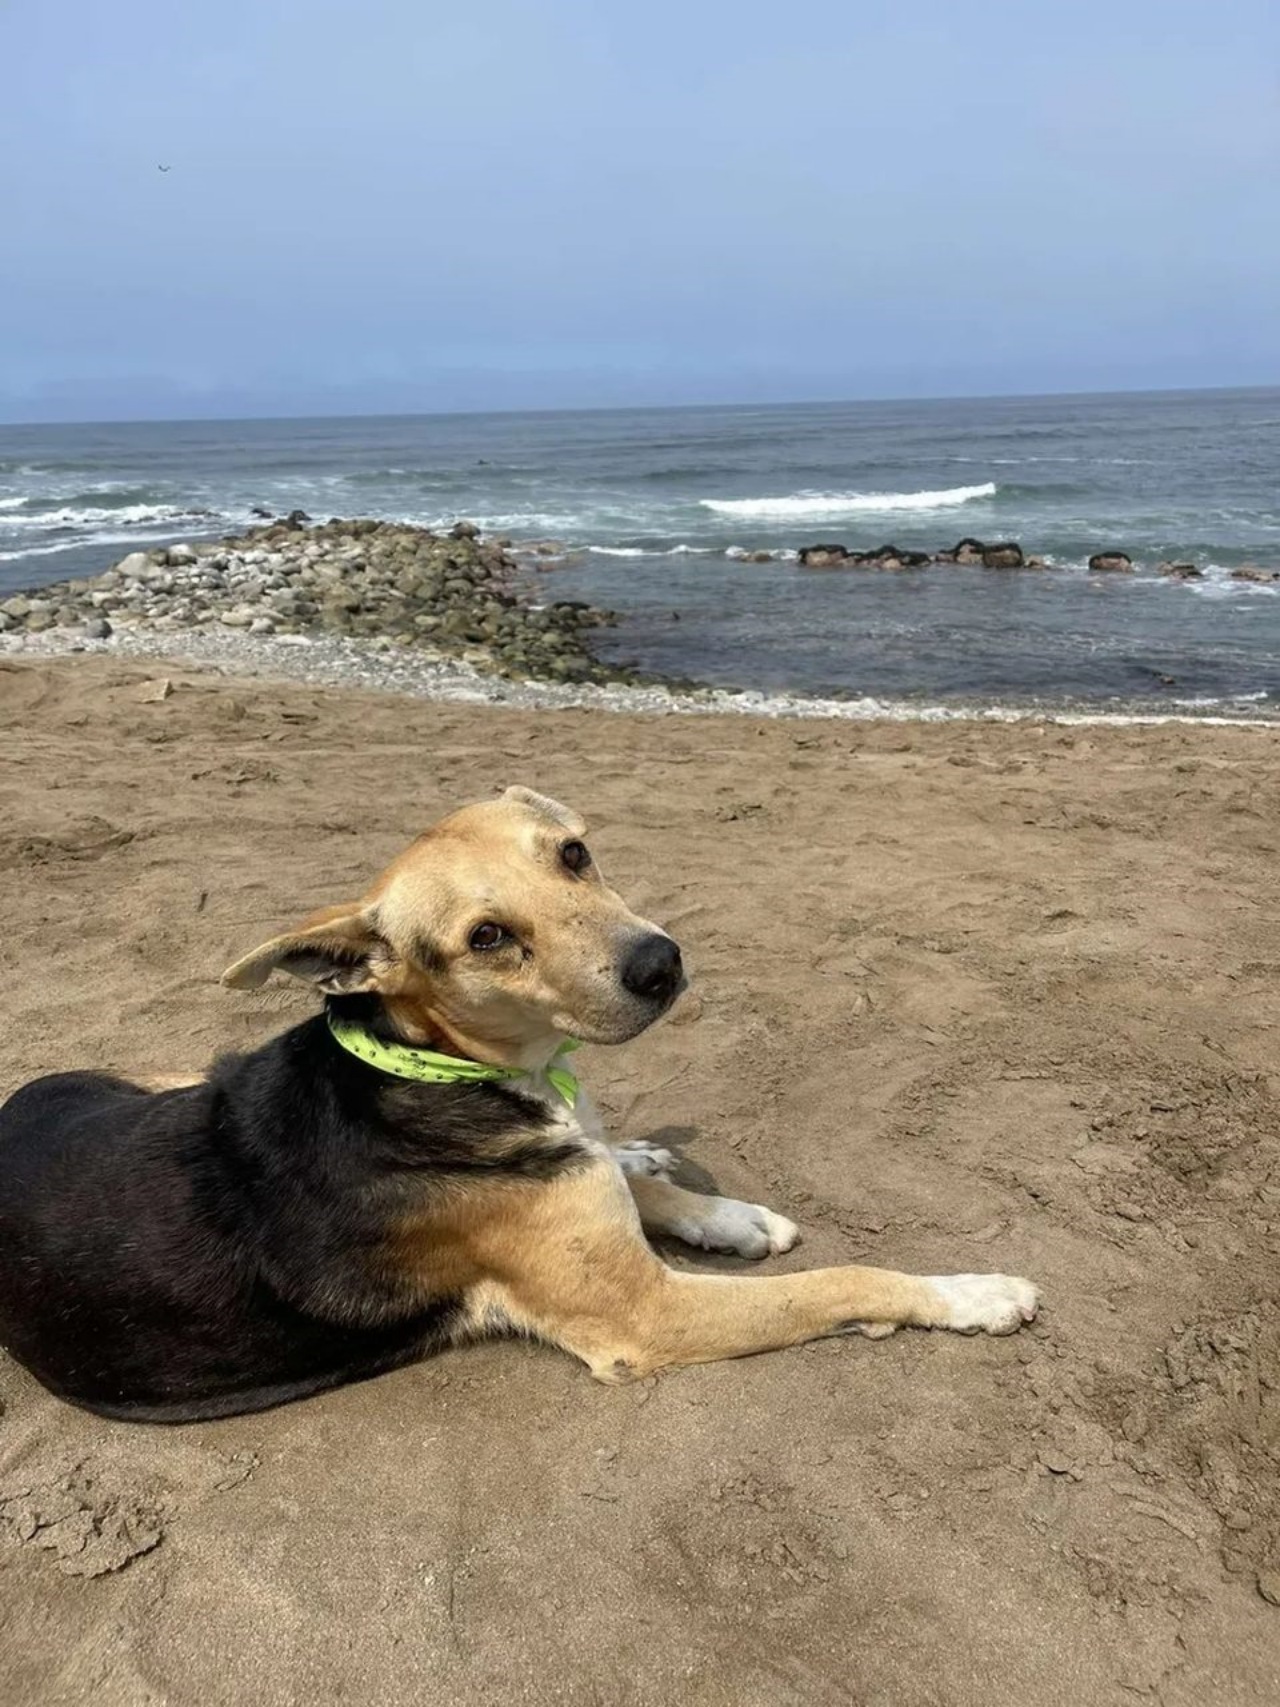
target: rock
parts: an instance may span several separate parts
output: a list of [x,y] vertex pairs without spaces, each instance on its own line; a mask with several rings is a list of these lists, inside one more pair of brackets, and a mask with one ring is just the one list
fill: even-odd
[[1266,570],[1256,566],[1248,565],[1238,568],[1231,572],[1230,578],[1236,580],[1247,581],[1255,583],[1268,583],[1280,581],[1280,570]]
[[449,531],[449,538],[456,540],[473,540],[480,537],[480,529],[475,523],[465,520],[458,520]]
[[476,665],[518,677],[550,676],[554,680],[605,681],[619,674],[596,663],[584,645],[587,630],[615,620],[612,614],[571,599],[538,609],[521,598],[515,559],[468,524],[447,539],[422,528],[368,518],[341,520],[303,532],[299,513],[293,526],[254,527],[200,548],[185,545],[133,554],[95,579],[62,582],[44,598],[15,593],[14,615],[0,611],[0,627],[6,631],[62,625],[87,638],[107,638],[122,627],[168,634],[186,627],[301,636],[317,630],[358,638],[385,651],[415,645],[455,658],[469,650]]
[[927,567],[932,560],[929,554],[925,552],[908,551],[896,553],[903,566],[908,568]]
[[295,509],[290,512],[281,525],[291,531],[300,531],[305,524],[309,523],[311,519],[307,512],[301,509]]
[[1280,1606],[1280,1570],[1262,1570],[1257,1575],[1256,1584],[1258,1593],[1265,1601],[1274,1606]]
[[15,623],[25,621],[30,615],[32,608],[31,600],[20,594],[11,597],[0,604],[0,612],[12,619]]
[[987,547],[983,542],[972,537],[966,537],[958,542],[949,555],[950,560],[960,565],[981,565]]
[[[168,551],[158,554],[135,553],[116,566],[122,584],[134,583],[146,586],[165,583],[172,584],[168,563]],[[131,569],[126,566],[134,562],[137,566]]]
[[1194,564],[1186,563],[1162,562],[1156,566],[1155,573],[1169,577],[1184,580],[1203,578],[1203,571]]
[[137,703],[145,704],[162,702],[172,695],[173,689],[171,680],[167,678],[160,678],[145,683],[135,696]]
[[849,554],[844,544],[817,544],[812,546],[802,547],[797,554],[799,563],[802,567],[819,568],[845,565],[849,558]]
[[1127,573],[1132,571],[1133,563],[1128,554],[1120,551],[1093,554],[1088,561],[1089,572],[1101,573],[1112,572]]
[[249,512],[255,518],[263,520],[270,521],[274,519],[273,512],[261,506],[253,506]]
[[989,569],[1016,569],[1024,566],[1024,556],[1021,548],[1016,542],[1003,542],[987,546],[983,549],[981,559],[983,566]]
[[850,554],[850,560],[862,565],[887,569],[897,569],[903,567],[907,554],[891,543],[880,547]]
[[1032,555],[1026,557],[1023,566],[1029,569],[1046,569],[1048,566],[1047,562],[1043,557]]

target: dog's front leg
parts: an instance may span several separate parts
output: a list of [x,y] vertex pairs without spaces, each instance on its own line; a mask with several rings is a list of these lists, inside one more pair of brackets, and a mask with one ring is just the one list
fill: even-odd
[[505,1216],[486,1217],[475,1229],[473,1251],[486,1278],[473,1299],[477,1317],[496,1311],[514,1326],[570,1350],[604,1381],[626,1381],[667,1367],[748,1355],[839,1333],[863,1332],[877,1338],[903,1325],[997,1334],[1010,1333],[1035,1316],[1038,1299],[1029,1281],[1002,1275],[913,1276],[880,1269],[850,1266],[763,1278],[696,1274],[671,1270],[647,1247],[631,1192],[615,1167],[602,1164],[510,1199]]
[[789,1251],[799,1240],[799,1230],[793,1222],[761,1205],[688,1191],[659,1176],[629,1173],[628,1182],[645,1231],[673,1237],[696,1248],[730,1253],[756,1259]]

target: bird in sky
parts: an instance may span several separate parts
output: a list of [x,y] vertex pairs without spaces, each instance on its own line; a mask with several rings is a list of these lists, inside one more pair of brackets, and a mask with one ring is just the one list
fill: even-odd
[[166,165],[158,165],[158,170],[163,173],[166,173],[171,170],[171,167]]

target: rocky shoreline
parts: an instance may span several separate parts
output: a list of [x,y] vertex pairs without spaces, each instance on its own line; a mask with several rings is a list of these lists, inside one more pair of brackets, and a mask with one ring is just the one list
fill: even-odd
[[[47,655],[76,649],[182,661],[227,671],[361,685],[440,698],[655,711],[730,710],[761,714],[910,718],[955,714],[927,704],[715,689],[695,681],[647,674],[595,656],[592,633],[617,621],[614,613],[579,600],[546,600],[544,575],[574,556],[558,542],[483,538],[475,524],[460,520],[445,532],[391,521],[335,518],[317,526],[299,511],[237,535],[132,552],[96,578],[66,581],[0,599],[0,652]],[[998,572],[1052,568],[1013,542],[985,543],[971,537],[933,555],[886,546],[860,551],[827,542],[786,554],[794,570],[902,572],[949,564]],[[1088,568],[1098,575],[1133,575],[1138,567],[1124,551],[1095,553]],[[1204,572],[1190,563],[1164,563],[1155,571],[1179,581],[1198,579]],[[1241,581],[1280,582],[1280,570],[1245,567],[1231,573]],[[1045,715],[1049,707],[1027,703],[1007,707],[1012,716]],[[1148,717],[1156,708],[1136,700],[1119,719]],[[755,551],[746,562],[782,562],[780,555]],[[1175,703],[1175,714],[1201,715],[1199,705]]]
[[0,633],[17,637],[68,629],[89,642],[142,631],[157,635],[225,630],[260,638],[291,636],[366,640],[391,649],[407,649],[509,678],[557,683],[626,682],[635,678],[621,666],[605,667],[587,647],[590,630],[616,621],[613,613],[576,600],[541,601],[535,581],[503,540],[485,540],[473,523],[460,521],[444,534],[407,524],[337,518],[313,527],[301,511],[287,519],[216,541],[134,551],[96,578],[58,583],[0,600]]

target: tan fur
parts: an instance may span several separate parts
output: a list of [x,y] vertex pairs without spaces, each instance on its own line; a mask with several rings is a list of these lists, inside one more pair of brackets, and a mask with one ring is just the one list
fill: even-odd
[[[664,1368],[749,1355],[837,1333],[865,1332],[877,1338],[899,1326],[942,1327],[953,1325],[951,1307],[931,1280],[875,1268],[843,1266],[763,1279],[702,1275],[670,1269],[644,1242],[634,1197],[656,1182],[624,1179],[605,1161],[546,1184],[508,1184],[466,1193],[446,1208],[412,1219],[399,1230],[390,1258],[397,1268],[421,1272],[425,1297],[463,1291],[470,1333],[507,1325],[559,1346],[579,1357],[597,1378],[611,1383],[636,1379]],[[669,1186],[683,1198],[698,1202],[697,1195]]]
[[[360,899],[313,912],[293,931],[271,940],[236,962],[223,976],[233,988],[258,988],[276,968],[296,973],[332,993],[377,992],[406,1041],[437,1045],[491,1064],[537,1068],[546,1064],[567,1034],[598,1042],[625,1042],[649,1021],[616,985],[615,964],[622,944],[657,927],[636,916],[606,884],[594,862],[581,877],[570,879],[558,865],[558,851],[567,839],[580,839],[586,825],[567,808],[524,789],[510,789],[498,799],[459,810],[422,835],[382,873]],[[468,949],[469,931],[484,920],[498,919],[530,953],[506,946],[479,958]]]
[[[579,1147],[582,1161],[543,1180],[500,1175],[464,1186],[436,1181],[390,1233],[378,1260],[400,1288],[423,1304],[445,1296],[464,1299],[463,1336],[513,1327],[570,1350],[603,1381],[627,1380],[664,1367],[745,1355],[835,1333],[860,1331],[877,1338],[903,1325],[1007,1333],[1035,1315],[1035,1292],[1027,1282],[1001,1275],[921,1277],[862,1267],[833,1268],[761,1279],[692,1274],[667,1267],[646,1243],[645,1229],[709,1248],[757,1257],[789,1249],[799,1235],[793,1224],[763,1207],[689,1193],[663,1177],[665,1152],[617,1157],[604,1143],[586,1096],[571,1115],[542,1073],[566,1035],[602,1042],[623,1042],[650,1023],[618,982],[619,955],[629,941],[656,928],[632,914],[594,868],[576,877],[563,868],[563,844],[585,832],[573,811],[528,790],[510,789],[498,800],[462,809],[418,838],[357,901],[323,909],[234,964],[224,981],[255,988],[277,967],[340,993],[375,992],[406,1041],[440,1044],[471,1059],[528,1069],[526,1086],[547,1108],[546,1143]],[[488,919],[510,929],[514,946],[481,954],[469,945],[477,923]],[[635,1163],[652,1163],[652,1178],[633,1172]]]
[[205,1074],[162,1074],[160,1075],[130,1075],[130,1082],[140,1089],[152,1093],[164,1092],[190,1088],[205,1082]]

